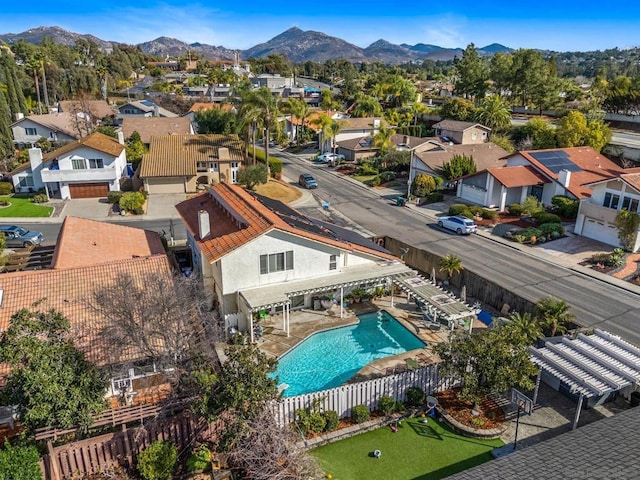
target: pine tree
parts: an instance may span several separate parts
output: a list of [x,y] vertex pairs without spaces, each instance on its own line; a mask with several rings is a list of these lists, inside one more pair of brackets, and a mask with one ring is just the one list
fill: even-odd
[[14,150],[11,131],[10,129],[11,115],[5,94],[0,89],[0,158],[6,158],[12,155]]

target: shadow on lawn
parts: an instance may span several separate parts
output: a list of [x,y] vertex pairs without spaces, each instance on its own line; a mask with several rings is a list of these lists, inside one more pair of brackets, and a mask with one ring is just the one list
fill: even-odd
[[480,440],[469,437],[465,437],[457,434],[443,424],[436,421],[429,417],[428,423],[423,423],[422,420],[413,420],[407,422],[416,433],[421,436],[427,438],[431,438],[442,441],[448,439],[452,439],[456,441],[486,446],[486,443]]
[[493,458],[490,453],[484,453],[486,454],[477,455],[459,462],[452,465],[449,465],[438,470],[412,478],[411,480],[438,480],[474,467],[483,463]]

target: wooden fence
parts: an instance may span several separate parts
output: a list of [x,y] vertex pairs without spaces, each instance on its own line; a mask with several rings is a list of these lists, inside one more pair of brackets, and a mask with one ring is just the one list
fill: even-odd
[[352,408],[357,405],[366,405],[371,412],[377,409],[380,397],[388,396],[397,401],[405,401],[407,388],[414,386],[419,387],[428,395],[451,387],[452,383],[449,379],[440,380],[437,363],[425,367],[357,383],[345,385],[331,389],[292,397],[286,397],[273,405],[274,413],[280,426],[295,421],[295,410],[312,407],[316,401],[321,409],[336,411],[341,419],[350,416]]
[[185,414],[181,414],[175,417],[163,419],[162,422],[150,422],[143,426],[127,429],[124,424],[121,431],[102,435],[56,447],[49,439],[47,443],[48,453],[42,457],[41,466],[45,480],[63,480],[79,478],[89,475],[108,471],[116,465],[121,465],[127,468],[134,467],[137,454],[153,442],[157,440],[171,440],[177,447],[179,452],[186,450],[198,436],[208,437],[212,426]]

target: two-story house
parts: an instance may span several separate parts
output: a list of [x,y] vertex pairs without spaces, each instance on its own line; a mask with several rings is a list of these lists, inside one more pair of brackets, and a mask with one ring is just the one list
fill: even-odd
[[327,291],[338,292],[338,298],[356,285],[382,285],[397,274],[410,273],[410,269],[384,248],[354,232],[320,220],[309,218],[280,202],[249,192],[237,185],[220,183],[212,186],[206,192],[178,204],[176,208],[183,219],[187,229],[187,241],[192,251],[194,268],[202,277],[206,289],[212,296],[221,314],[239,316],[238,327],[243,331],[252,331],[252,315],[261,310],[282,312],[285,324],[293,310],[313,307],[313,297]]
[[117,107],[118,113],[118,117],[122,119],[128,116],[163,117],[169,117],[174,118],[180,116],[172,112],[159,106],[150,100],[146,99],[144,100],[130,101]]
[[368,136],[372,137],[378,134],[382,126],[387,127],[388,124],[384,118],[376,117],[352,118],[339,114],[334,114],[333,118],[339,122],[340,128],[335,138],[331,138],[321,131],[319,133],[319,146],[321,151],[332,151],[335,144],[340,146],[343,141],[351,139],[360,138]]
[[14,145],[20,149],[33,147],[41,138],[49,141],[54,145],[62,145],[73,141],[90,133],[94,127],[90,119],[81,114],[69,112],[60,112],[40,115],[32,115],[20,118],[10,126],[12,132]]
[[126,150],[123,142],[98,132],[94,133],[43,155],[40,148],[29,149],[29,162],[19,167],[10,173],[14,187],[16,192],[32,192],[44,189],[48,197],[61,199],[106,197],[109,191],[120,191],[120,178],[126,175]]
[[487,142],[491,133],[491,129],[478,123],[452,120],[443,120],[433,125],[435,135],[439,137],[444,141],[459,144],[477,144]]

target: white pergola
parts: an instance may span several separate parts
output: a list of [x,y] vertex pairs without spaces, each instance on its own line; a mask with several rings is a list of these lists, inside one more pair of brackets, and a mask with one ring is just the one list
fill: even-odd
[[572,394],[577,394],[579,398],[572,429],[576,429],[584,398],[604,398],[614,392],[623,392],[627,397],[640,386],[640,349],[616,336],[604,331],[596,329],[593,335],[578,334],[576,338],[563,337],[558,341],[547,341],[544,347],[539,349],[530,346],[531,360],[539,369],[533,400],[534,404],[537,400],[541,375],[543,370],[568,385]]

